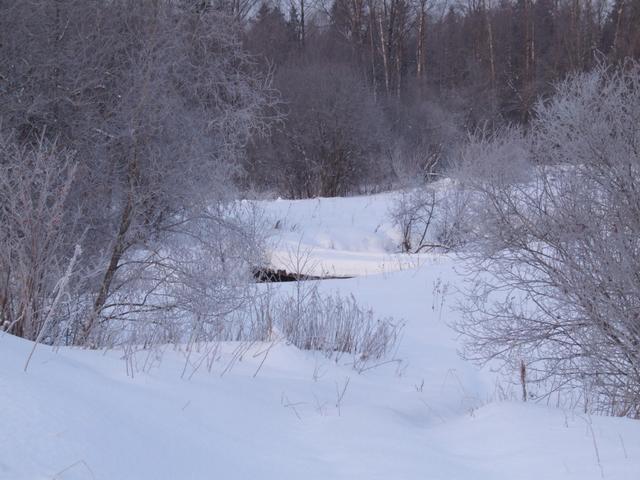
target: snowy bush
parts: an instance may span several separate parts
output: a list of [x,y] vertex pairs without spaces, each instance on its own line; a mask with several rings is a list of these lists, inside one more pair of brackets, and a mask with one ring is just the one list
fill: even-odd
[[430,231],[437,203],[436,198],[436,192],[431,188],[424,187],[401,192],[399,196],[392,206],[389,213],[392,220],[401,233],[401,248],[404,253],[417,253],[428,248],[433,247],[428,243]]
[[[539,381],[547,390],[578,386],[585,392],[584,407],[616,415],[640,416],[640,218],[640,65],[630,62],[623,69],[615,70],[602,66],[592,73],[576,75],[558,85],[554,98],[538,104],[527,153],[538,163],[528,181],[502,181],[505,177],[471,182],[482,199],[478,213],[480,232],[471,250],[471,274],[464,320],[456,327],[468,337],[467,356],[483,360],[497,358],[516,368],[524,359],[530,381]],[[482,144],[483,155],[491,157],[505,151],[499,139]],[[504,155],[503,171],[512,159]],[[517,150],[512,150],[513,160],[518,163]]]
[[317,282],[304,281],[297,283],[293,291],[279,294],[269,290],[253,296],[243,309],[235,311],[222,322],[218,323],[218,340],[247,342],[284,340],[303,350],[320,351],[328,357],[338,359],[343,353],[354,357],[356,366],[366,365],[368,361],[380,359],[392,355],[400,339],[403,324],[391,318],[377,318],[373,311],[362,308],[353,296],[343,296],[337,293],[327,294],[320,292]]
[[462,185],[458,183],[452,183],[443,194],[438,204],[438,209],[435,221],[433,227],[433,232],[434,244],[444,251],[449,251],[458,250],[465,247],[473,238],[476,232],[476,228],[472,205],[474,198],[473,192],[467,189]]
[[405,253],[416,253],[427,252],[435,250],[445,252],[461,248],[471,239],[474,231],[471,204],[473,193],[457,183],[449,182],[445,188],[439,188],[432,184],[401,192],[390,208],[389,215],[395,226],[399,229],[401,237],[401,250]]
[[[78,166],[72,153],[42,139],[33,148],[21,147],[16,144],[13,137],[0,134],[0,327],[4,330],[31,340],[37,339],[45,325],[45,317],[52,325],[51,319],[59,319],[63,305],[54,302],[71,258],[74,258],[74,242],[81,242],[82,230],[76,223],[75,213],[66,209],[66,202]],[[66,278],[64,288],[66,289],[70,279]],[[75,267],[69,275],[77,273]],[[47,331],[48,338],[53,332]]]
[[317,288],[312,288],[305,296],[304,303],[300,304],[295,294],[282,299],[276,307],[275,322],[279,330],[286,339],[301,349],[323,351],[329,356],[335,356],[344,353],[356,355],[360,360],[380,359],[392,351],[398,340],[401,327],[389,318],[377,319],[371,310],[365,310],[360,307],[353,296],[343,297],[338,294],[322,295]]

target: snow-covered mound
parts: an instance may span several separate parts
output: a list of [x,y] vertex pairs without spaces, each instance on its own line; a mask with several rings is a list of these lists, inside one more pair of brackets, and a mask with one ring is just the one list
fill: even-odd
[[[606,479],[636,480],[640,473],[640,423],[626,419],[595,417],[576,412],[516,401],[507,382],[458,358],[458,341],[446,323],[455,318],[456,285],[460,282],[455,259],[423,256],[419,267],[407,262],[394,272],[377,264],[394,250],[395,237],[386,217],[390,194],[372,197],[314,200],[294,202],[277,201],[264,207],[280,221],[281,241],[313,247],[315,256],[342,273],[378,272],[382,274],[321,282],[319,289],[351,295],[381,316],[392,316],[406,323],[396,354],[379,365],[357,372],[348,356],[331,361],[319,354],[301,351],[283,342],[245,346],[234,343],[220,344],[215,363],[199,362],[206,349],[188,359],[181,350],[168,348],[163,352],[140,351],[123,359],[123,351],[104,352],[39,346],[26,372],[22,370],[33,344],[9,335],[0,335],[0,478],[5,479],[278,479],[408,480],[413,479]],[[279,284],[276,288],[296,288],[291,284]]]

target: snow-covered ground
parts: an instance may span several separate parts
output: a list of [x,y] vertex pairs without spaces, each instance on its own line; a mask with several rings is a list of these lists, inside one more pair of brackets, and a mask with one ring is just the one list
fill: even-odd
[[270,231],[271,262],[273,266],[294,273],[302,266],[306,274],[321,276],[358,276],[405,270],[418,267],[434,256],[426,254],[416,255],[405,255],[400,253],[401,235],[389,217],[389,210],[397,193],[385,193],[380,195],[340,198],[321,198],[310,200],[279,200],[259,203],[266,216]]
[[[334,361],[280,342],[250,346],[228,343],[221,346],[218,360],[209,368],[192,357],[184,377],[185,353],[171,348],[160,352],[140,352],[126,362],[119,351],[102,352],[38,347],[26,373],[22,369],[33,344],[8,335],[0,336],[0,479],[323,479],[403,480],[408,479],[630,479],[640,479],[640,423],[632,420],[589,416],[583,413],[516,401],[508,381],[459,359],[457,338],[446,324],[456,316],[457,259],[425,255],[416,260],[396,253],[399,239],[386,216],[392,194],[356,198],[266,202],[261,205],[273,221],[273,265],[290,269],[291,262],[313,264],[316,273],[357,276],[351,279],[321,281],[320,289],[350,294],[381,316],[391,316],[406,323],[396,355],[382,365],[357,373],[346,357]],[[133,376],[126,374],[132,363],[137,367]],[[279,284],[277,288],[295,288],[294,284]]]

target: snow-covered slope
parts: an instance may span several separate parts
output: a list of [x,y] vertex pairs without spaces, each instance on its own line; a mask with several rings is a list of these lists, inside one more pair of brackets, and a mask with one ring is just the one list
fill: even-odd
[[[455,287],[459,282],[456,259],[423,256],[419,267],[380,268],[377,263],[393,250],[394,235],[385,219],[389,195],[371,197],[274,203],[264,207],[280,219],[281,240],[323,250],[317,257],[344,273],[382,272],[345,280],[321,281],[320,289],[350,294],[380,315],[403,319],[406,324],[395,360],[358,373],[345,356],[337,361],[281,343],[252,345],[249,349],[234,343],[223,344],[210,372],[205,362],[197,369],[198,356],[191,358],[184,377],[185,353],[171,348],[161,352],[140,352],[124,361],[121,353],[38,347],[26,373],[22,370],[32,344],[8,335],[0,336],[0,479],[17,479],[321,479],[406,480],[413,479],[631,479],[640,478],[640,423],[631,420],[588,416],[583,413],[518,402],[509,393],[509,386],[491,374],[461,360],[457,354],[458,342],[446,323],[455,317]],[[276,288],[296,288],[291,283]],[[136,366],[133,377],[126,372]]]

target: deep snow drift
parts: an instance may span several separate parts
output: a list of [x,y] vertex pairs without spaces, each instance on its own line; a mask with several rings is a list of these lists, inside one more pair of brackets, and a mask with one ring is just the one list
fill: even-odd
[[[632,420],[589,416],[583,413],[516,401],[509,381],[461,360],[457,355],[458,341],[446,323],[454,317],[460,264],[453,258],[431,255],[410,258],[396,253],[398,238],[386,216],[393,194],[368,197],[262,203],[273,227],[273,264],[282,268],[303,257],[319,272],[360,277],[320,282],[320,289],[350,294],[380,315],[406,322],[398,351],[385,363],[358,373],[346,356],[334,361],[315,353],[300,351],[282,341],[248,347],[232,343],[223,344],[211,368],[191,357],[184,379],[185,354],[170,347],[163,352],[140,352],[124,360],[122,351],[99,352],[62,348],[56,352],[40,345],[26,373],[22,370],[32,344],[8,335],[0,335],[0,478],[17,479],[339,479],[630,479],[640,478],[640,423]],[[280,284],[276,288],[296,288],[291,284]]]

